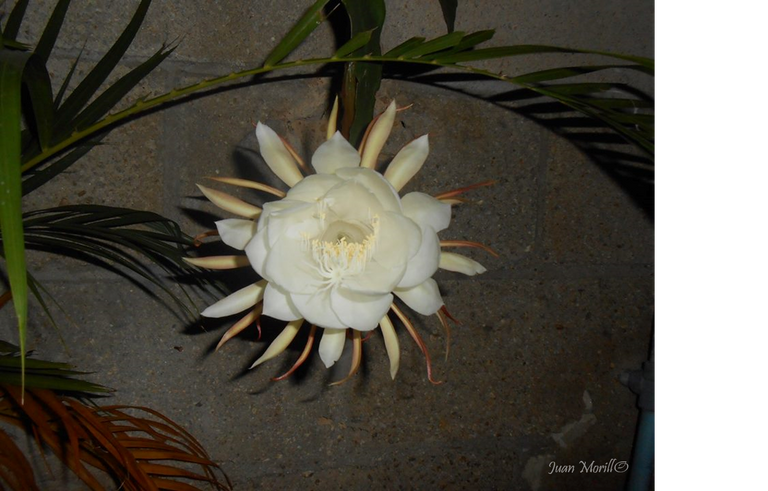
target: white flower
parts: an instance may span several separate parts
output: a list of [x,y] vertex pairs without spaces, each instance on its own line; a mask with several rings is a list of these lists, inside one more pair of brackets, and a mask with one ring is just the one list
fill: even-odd
[[381,327],[390,361],[391,374],[394,379],[399,363],[399,347],[393,324],[387,315],[391,308],[401,320],[429,360],[425,345],[411,323],[394,302],[394,295],[413,310],[423,315],[437,315],[447,329],[446,310],[433,274],[440,268],[472,275],[486,271],[479,263],[458,254],[441,252],[441,247],[461,246],[484,247],[477,243],[462,241],[440,241],[437,234],[450,226],[451,205],[462,201],[454,197],[470,187],[435,197],[414,191],[400,198],[399,192],[422,167],[430,150],[427,135],[417,138],[398,152],[383,175],[375,170],[379,153],[392,129],[396,108],[394,101],[371,125],[359,152],[336,130],[333,116],[329,125],[328,138],[315,152],[310,162],[316,173],[304,177],[296,163],[307,169],[293,150],[270,128],[260,123],[255,127],[261,154],[272,171],[291,189],[286,193],[256,182],[225,178],[214,179],[225,183],[258,189],[282,198],[265,204],[262,209],[222,192],[200,186],[204,194],[219,207],[247,219],[227,219],[215,223],[223,243],[245,252],[246,256],[225,256],[190,259],[193,264],[218,270],[249,264],[263,280],[234,293],[204,310],[203,317],[223,317],[254,308],[225,334],[220,345],[264,315],[289,323],[254,366],[276,356],[290,344],[305,320],[313,326],[306,348],[290,373],[309,355],[317,326],[323,329],[318,352],[328,368],[340,358],[349,329],[353,344],[353,364],[350,376],[358,369],[361,355],[361,333]]

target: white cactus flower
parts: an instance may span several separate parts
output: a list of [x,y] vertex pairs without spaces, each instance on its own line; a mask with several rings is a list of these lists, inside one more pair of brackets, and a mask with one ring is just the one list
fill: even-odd
[[340,357],[349,333],[353,343],[353,365],[348,378],[356,372],[361,358],[361,333],[381,327],[390,361],[390,373],[394,379],[399,363],[399,346],[394,327],[387,314],[391,309],[399,317],[427,358],[429,379],[433,380],[426,347],[410,321],[393,302],[396,297],[415,312],[427,316],[437,314],[445,329],[449,317],[433,275],[439,268],[471,275],[486,271],[479,263],[455,253],[441,252],[441,247],[465,246],[487,248],[471,241],[440,241],[437,234],[450,226],[451,205],[463,201],[455,197],[472,186],[435,197],[414,191],[400,198],[399,192],[421,168],[430,152],[427,134],[414,140],[397,153],[383,175],[376,170],[378,156],[392,128],[397,108],[393,100],[385,112],[372,122],[359,152],[335,128],[335,121],[330,122],[327,141],[316,150],[310,162],[316,173],[304,176],[299,167],[309,171],[291,147],[266,125],[257,123],[256,132],[262,157],[273,172],[291,189],[286,193],[260,183],[230,178],[213,178],[221,182],[258,189],[281,198],[263,205],[263,209],[219,191],[199,186],[202,192],[219,208],[244,218],[229,218],[216,223],[222,242],[244,252],[246,256],[223,256],[188,259],[197,266],[220,269],[250,265],[262,280],[233,293],[202,312],[203,317],[222,317],[253,310],[226,332],[219,346],[264,315],[289,323],[253,367],[281,353],[292,341],[305,321],[312,326],[308,342],[296,365],[281,379],[293,372],[309,355],[317,327],[323,329],[318,351],[325,366],[330,368]]

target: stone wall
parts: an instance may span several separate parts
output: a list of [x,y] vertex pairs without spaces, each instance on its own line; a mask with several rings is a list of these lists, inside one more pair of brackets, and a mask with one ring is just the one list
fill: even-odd
[[[494,82],[450,82],[452,89],[387,79],[378,95],[380,110],[393,98],[412,109],[402,112],[383,155],[390,157],[405,143],[428,131],[432,150],[425,167],[406,189],[438,192],[494,178],[499,184],[472,192],[473,204],[456,207],[451,228],[441,238],[482,241],[500,253],[499,259],[478,251],[466,252],[489,268],[485,275],[469,278],[443,271],[436,275],[447,305],[462,324],[452,328],[450,355],[445,361],[446,337],[435,318],[416,322],[431,352],[435,377],[446,382],[436,386],[427,381],[424,358],[403,329],[399,332],[403,355],[397,380],[391,381],[383,341],[377,332],[366,344],[362,371],[346,384],[329,388],[328,383],[346,375],[350,353],[329,374],[316,356],[290,381],[269,381],[289,368],[304,345],[300,342],[281,357],[252,371],[245,370],[268,346],[250,330],[212,353],[227,323],[185,322],[131,281],[73,260],[35,253],[31,259],[36,274],[75,322],[60,321],[68,353],[36,305],[32,306],[30,345],[43,357],[75,362],[80,369],[97,372],[91,378],[116,388],[115,403],[153,406],[191,430],[230,476],[238,489],[618,489],[627,475],[579,473],[579,462],[629,461],[636,421],[635,397],[616,380],[620,372],[638,367],[647,357],[653,319],[653,224],[648,214],[613,179],[570,142],[517,111],[514,102],[494,104],[486,97],[509,89]],[[27,199],[25,208],[83,203],[125,206],[159,212],[176,220],[192,235],[211,227],[212,215],[222,216],[193,186],[211,174],[266,179],[251,122],[259,120],[271,125],[308,159],[325,131],[330,79],[296,77],[282,82],[260,82],[169,107],[115,129],[103,143],[69,171]],[[135,44],[117,71],[124,74],[166,42],[179,42],[177,50],[128,98],[161,93],[206,78],[258,65],[306,7],[309,0],[154,1]],[[497,29],[493,44],[552,44],[653,56],[653,3],[603,0],[563,1],[460,1],[456,30]],[[106,51],[129,19],[138,1],[74,0],[49,67],[58,84],[82,48],[79,76],[83,76]],[[388,22],[381,38],[386,49],[412,36],[438,37],[445,29],[437,0],[387,0]],[[20,39],[34,43],[55,2],[33,0]],[[490,69],[515,75],[546,67],[553,59],[524,57],[484,63]],[[326,23],[292,56],[309,57],[333,52],[333,35]],[[47,489],[82,489],[74,477],[50,476]],[[0,337],[15,340],[13,324],[5,308]],[[574,473],[549,473],[551,463],[577,466]],[[277,335],[266,323],[265,341]]]

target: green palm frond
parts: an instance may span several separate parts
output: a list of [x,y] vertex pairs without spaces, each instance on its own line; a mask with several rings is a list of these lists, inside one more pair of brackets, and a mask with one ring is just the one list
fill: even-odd
[[[88,373],[75,370],[69,364],[47,361],[26,357],[26,387],[31,388],[46,389],[83,395],[88,394],[96,394],[110,392],[110,388],[75,378]],[[0,384],[21,386],[21,351],[19,347],[4,341],[0,341]]]
[[[140,102],[119,112],[111,114],[87,128],[72,134],[67,139],[23,164],[25,170],[35,167],[49,157],[75,145],[91,135],[166,103],[243,78],[275,71],[315,65],[346,63],[411,64],[431,69],[440,68],[502,81],[516,87],[528,89],[540,95],[550,98],[579,113],[602,122],[645,153],[652,155],[654,150],[652,112],[647,99],[630,96],[616,100],[594,91],[598,85],[581,85],[569,80],[575,76],[612,70],[627,70],[652,76],[654,72],[654,61],[647,58],[597,51],[538,45],[523,45],[475,49],[480,44],[490,39],[492,32],[486,30],[459,36],[455,33],[429,41],[418,38],[412,38],[382,55],[350,55],[296,60],[267,65],[205,80]],[[615,62],[579,65],[513,76],[497,73],[472,66],[470,62],[534,54],[538,55],[555,54],[588,55],[611,59]],[[602,84],[606,89],[617,84]],[[349,50],[342,45],[342,54]],[[635,110],[643,110],[639,116]],[[633,111],[625,111],[629,106]]]
[[198,270],[184,261],[187,247],[193,245],[193,239],[182,232],[176,223],[158,214],[124,208],[95,205],[73,205],[33,211],[25,214],[23,221],[26,247],[70,255],[99,264],[106,263],[117,267],[124,273],[132,273],[158,287],[189,314],[196,315],[189,307],[192,302],[185,288],[180,286],[185,299],[181,299],[147,263],[151,264],[166,274],[177,279],[188,278],[196,286],[203,288],[217,287],[197,274]]
[[[19,341],[23,349],[25,343],[28,287],[50,317],[50,312],[42,298],[37,284],[29,284],[25,260],[25,240],[21,212],[21,197],[37,189],[67,169],[94,147],[106,134],[91,135],[59,152],[50,153],[50,149],[59,145],[74,132],[97,121],[110,111],[175,49],[164,45],[152,56],[108,87],[103,87],[132,43],[148,11],[152,0],[142,0],[125,28],[106,54],[74,88],[68,96],[63,97],[73,78],[77,62],[73,63],[55,99],[46,63],[58,38],[70,4],[70,0],[58,0],[35,47],[20,43],[16,40],[29,4],[28,0],[19,0],[8,16],[0,38],[0,209],[0,254],[6,259],[8,276],[19,326]],[[123,246],[156,263],[174,264],[178,248],[168,247],[167,242],[179,239],[169,220],[162,220],[148,219],[149,228],[160,227],[159,235],[127,231],[107,232],[89,223],[82,225],[81,231],[89,230],[78,239],[66,234],[54,225],[45,230],[35,229],[32,237],[36,242],[30,245],[41,246],[44,241],[58,253],[78,249],[89,258],[107,258],[156,284],[161,284],[152,274],[146,271],[146,266],[118,246]],[[34,170],[25,169],[24,164],[33,159],[40,159]],[[187,265],[177,265],[165,271],[181,271]],[[51,219],[49,209],[40,213]],[[22,366],[25,352],[21,349]],[[38,224],[46,221],[38,216]]]

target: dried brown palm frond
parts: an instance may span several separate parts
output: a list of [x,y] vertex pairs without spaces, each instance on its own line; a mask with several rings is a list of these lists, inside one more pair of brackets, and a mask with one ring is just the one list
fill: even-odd
[[[0,388],[0,420],[17,426],[32,434],[41,449],[48,448],[87,485],[94,490],[105,489],[94,473],[94,468],[107,473],[121,489],[141,491],[162,490],[194,490],[207,483],[210,489],[224,490],[232,488],[228,478],[210,458],[197,440],[178,424],[154,410],[144,407],[87,405],[72,397],[60,395],[48,389],[28,389],[22,406],[20,387],[4,384]],[[5,483],[13,490],[33,490],[37,488],[31,466],[22,452],[4,431],[0,428],[0,490]]]

